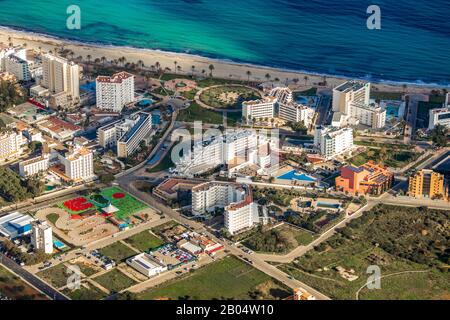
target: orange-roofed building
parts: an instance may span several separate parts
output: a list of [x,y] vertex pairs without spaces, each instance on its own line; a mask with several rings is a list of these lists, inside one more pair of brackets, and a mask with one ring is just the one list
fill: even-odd
[[336,178],[336,190],[353,194],[363,194],[380,195],[390,189],[395,175],[386,168],[369,161],[368,163],[358,167],[350,165],[341,168],[341,175]]

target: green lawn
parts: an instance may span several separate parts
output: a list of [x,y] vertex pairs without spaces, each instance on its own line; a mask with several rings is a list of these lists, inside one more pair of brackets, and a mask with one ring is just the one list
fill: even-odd
[[55,213],[50,213],[52,214],[47,215],[47,217],[46,217],[51,223],[55,225],[57,220],[58,220],[59,216],[59,215]]
[[126,239],[125,242],[126,242],[132,246],[140,251],[147,251],[147,250],[156,248],[164,244],[164,241],[158,237],[154,235],[148,230],[146,230],[131,237]]
[[[418,153],[411,151],[401,150],[395,151],[391,149],[388,149],[387,154],[388,156],[385,162],[385,165],[395,168],[399,168],[404,166],[413,161],[420,155]],[[379,149],[368,148],[369,150],[355,156],[349,160],[353,165],[359,166],[364,164],[371,160],[375,162],[379,162]],[[372,155],[368,154],[372,151]]]
[[214,299],[252,299],[251,293],[258,286],[271,283],[273,287],[269,290],[272,295],[265,298],[270,299],[275,299],[281,297],[286,297],[290,293],[284,288],[274,283],[272,278],[258,270],[234,257],[228,257],[212,263],[204,267],[181,279],[175,280],[152,289],[142,292],[137,297],[142,300],[150,300],[163,297],[169,298],[174,300],[179,299],[209,300]]
[[116,242],[106,247],[99,249],[99,252],[103,255],[113,260],[117,263],[118,263],[122,262],[128,258],[137,254],[136,252],[131,249],[127,246],[120,242]]
[[177,121],[184,122],[188,122],[201,121],[208,124],[214,124],[223,125],[223,117],[222,113],[207,109],[201,107],[201,106],[194,102],[190,106],[189,108],[180,111],[177,117]]
[[11,299],[16,300],[48,300],[45,296],[13,274],[2,266],[0,266],[0,296],[5,296]]
[[73,300],[99,300],[105,297],[107,295],[106,294],[96,287],[90,283],[84,282],[83,284],[82,282],[80,289],[75,290],[71,290],[67,288],[62,291],[64,294]]
[[93,279],[96,282],[105,288],[113,292],[119,292],[137,283],[135,281],[128,277],[117,269],[113,269],[113,270],[106,273]]
[[[118,208],[120,210],[116,214],[117,217],[123,219],[140,211],[144,210],[148,208],[148,206],[124,191],[120,188],[116,187],[112,187],[110,188],[106,188],[101,191],[101,195],[102,195],[111,201],[112,205]],[[126,197],[119,199],[114,199],[113,196],[116,193],[124,193]]]
[[[258,91],[254,89],[250,89],[246,87],[227,85],[228,86],[215,87],[208,89],[201,94],[200,100],[207,105],[213,108],[220,109],[238,109],[242,108],[242,102],[245,101],[256,100],[262,98]],[[234,97],[235,95],[239,98],[235,99],[231,99],[227,102],[225,97]]]

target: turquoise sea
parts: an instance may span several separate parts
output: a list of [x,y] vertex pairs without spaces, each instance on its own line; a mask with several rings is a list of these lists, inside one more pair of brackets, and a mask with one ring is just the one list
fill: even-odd
[[[450,0],[338,0],[159,0],[0,0],[0,25],[64,38],[89,42],[190,53],[215,58],[322,74],[352,76],[361,78],[401,82],[450,84]],[[81,30],[70,30],[66,29],[67,7],[73,4],[80,5],[82,26]],[[381,7],[381,30],[368,30],[366,26],[367,8],[371,3]]]

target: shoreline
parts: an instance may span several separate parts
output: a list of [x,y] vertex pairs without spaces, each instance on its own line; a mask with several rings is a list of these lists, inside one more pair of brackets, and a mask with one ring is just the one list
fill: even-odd
[[[304,71],[288,70],[274,67],[257,65],[249,63],[206,57],[199,55],[188,53],[164,51],[159,49],[139,48],[124,46],[118,46],[110,44],[102,44],[90,42],[84,43],[78,40],[63,39],[58,37],[24,30],[19,30],[4,26],[0,26],[0,41],[7,45],[9,36],[14,45],[26,43],[28,48],[37,50],[48,51],[61,46],[74,52],[74,56],[81,56],[85,59],[87,55],[91,55],[91,61],[105,56],[108,60],[118,59],[124,56],[128,62],[135,62],[142,60],[147,68],[159,61],[161,68],[169,67],[173,72],[174,60],[182,69],[181,73],[191,74],[191,66],[195,66],[195,74],[200,74],[202,70],[206,70],[206,74],[209,74],[209,65],[213,64],[215,68],[213,72],[214,77],[246,81],[248,70],[252,73],[250,79],[254,81],[267,82],[265,76],[268,72],[271,76],[270,81],[278,77],[282,83],[287,78],[291,80],[295,78],[299,79],[298,84],[307,87],[316,85],[326,77],[327,87],[332,88],[348,80],[358,80],[372,83],[374,89],[383,92],[401,92],[406,83],[409,92],[420,93],[428,93],[432,90],[445,88],[449,89],[450,85],[443,85],[432,83],[410,82],[399,82],[346,76],[322,74],[313,72]],[[304,76],[309,77],[305,86]]]

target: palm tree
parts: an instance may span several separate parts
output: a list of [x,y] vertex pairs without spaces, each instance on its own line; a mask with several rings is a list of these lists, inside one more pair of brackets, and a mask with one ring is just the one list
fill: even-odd
[[159,72],[161,68],[161,64],[158,62],[156,62],[155,65],[156,71]]
[[142,60],[138,60],[137,63],[138,68],[143,68],[144,66],[144,62]]
[[306,74],[303,79],[304,79],[305,83],[305,86],[307,86],[307,81],[308,83],[309,78]]
[[268,72],[265,76],[265,77],[267,80],[268,82],[270,80],[271,76]]
[[192,79],[194,77],[195,67],[196,69],[195,65],[192,65],[191,67]]
[[403,94],[404,96],[407,92],[407,88],[408,88],[407,84],[403,84],[402,86],[403,90]]
[[100,58],[103,65],[105,65],[105,64],[107,60],[105,56],[103,56]]
[[124,64],[127,60],[124,56],[120,59],[122,59],[122,64]]
[[90,62],[92,57],[89,53],[86,57],[89,65]]
[[175,69],[174,67],[175,73],[177,73],[177,66],[178,62],[176,61],[174,61],[174,63]]
[[214,65],[212,64],[210,64],[209,67],[210,73],[210,77],[213,77],[213,72],[215,69]]
[[250,78],[252,74],[252,73],[249,69],[246,73],[248,78],[248,82],[250,82]]
[[182,67],[181,66],[177,66],[177,70],[181,73]]

